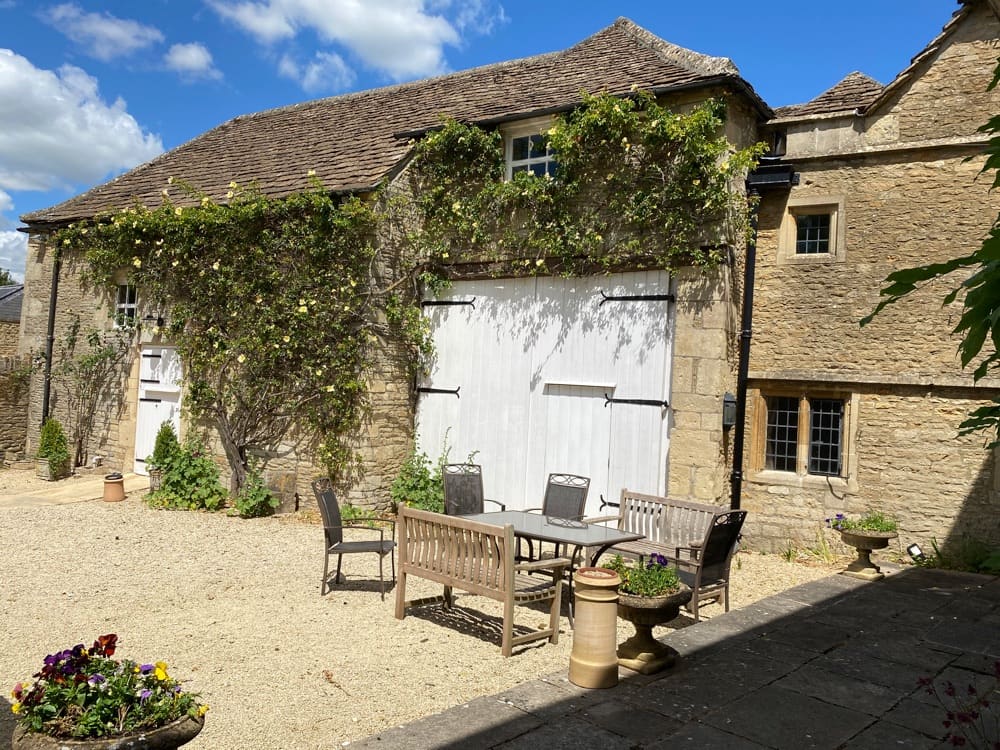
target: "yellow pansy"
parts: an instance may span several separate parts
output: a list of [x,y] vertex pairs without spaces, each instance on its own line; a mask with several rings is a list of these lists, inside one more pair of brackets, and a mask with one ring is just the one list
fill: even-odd
[[160,661],[155,663],[154,676],[159,680],[164,680],[168,679],[167,668],[167,663]]

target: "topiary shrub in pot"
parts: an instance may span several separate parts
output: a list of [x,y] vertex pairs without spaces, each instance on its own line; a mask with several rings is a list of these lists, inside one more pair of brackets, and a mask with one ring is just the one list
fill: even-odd
[[39,477],[50,481],[61,479],[69,475],[70,471],[70,457],[67,438],[60,422],[53,418],[48,418],[44,423],[40,433],[37,457],[37,473]]

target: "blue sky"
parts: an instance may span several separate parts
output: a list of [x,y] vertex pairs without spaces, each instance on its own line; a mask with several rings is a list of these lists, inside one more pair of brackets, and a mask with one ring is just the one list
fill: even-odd
[[380,86],[566,48],[625,16],[664,39],[705,54],[728,57],[772,107],[809,100],[857,69],[886,84],[937,34],[959,5],[953,0],[841,0],[836,3],[784,0],[755,3],[733,0],[698,3],[663,0],[600,2],[557,0],[273,0],[56,0],[0,0],[0,266],[20,277],[24,270],[25,234],[16,231],[18,216],[59,202],[174,147],[235,116],[320,97]]

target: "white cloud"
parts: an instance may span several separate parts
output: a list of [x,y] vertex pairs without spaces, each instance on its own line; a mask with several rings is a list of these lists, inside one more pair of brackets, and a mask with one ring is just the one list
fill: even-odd
[[341,45],[360,59],[365,66],[378,70],[397,80],[440,73],[446,70],[443,46],[460,44],[460,30],[488,33],[494,22],[504,20],[502,7],[492,11],[492,0],[438,0],[429,6],[424,0],[368,0],[361,2],[349,0],[206,0],[218,14],[267,45],[290,40],[301,31],[314,31],[324,42]]
[[0,190],[46,190],[58,187],[68,188],[80,183],[92,184],[114,173],[150,159],[163,151],[160,137],[145,131],[127,111],[122,98],[108,104],[99,96],[97,80],[76,66],[63,66],[56,72],[35,68],[30,61],[8,49],[0,49]]
[[163,59],[167,68],[190,78],[222,79],[222,73],[214,67],[212,55],[205,46],[199,43],[173,44]]
[[41,15],[43,19],[70,39],[84,47],[87,53],[96,58],[105,61],[121,56],[126,56],[138,50],[163,41],[164,37],[158,29],[132,20],[118,18],[108,13],[88,13],[74,3],[63,3],[52,8]]
[[298,82],[302,89],[310,93],[336,92],[348,89],[355,79],[355,74],[338,54],[317,52],[312,60],[304,65],[300,65],[289,56],[283,56],[279,63],[279,74]]
[[27,255],[27,235],[17,231],[0,231],[0,269],[8,270],[16,281],[23,282]]

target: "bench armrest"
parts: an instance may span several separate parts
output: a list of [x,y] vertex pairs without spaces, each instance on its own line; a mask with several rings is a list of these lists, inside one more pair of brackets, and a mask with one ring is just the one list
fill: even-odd
[[561,557],[516,564],[514,570],[518,572],[541,570],[558,570],[571,566],[571,560]]

